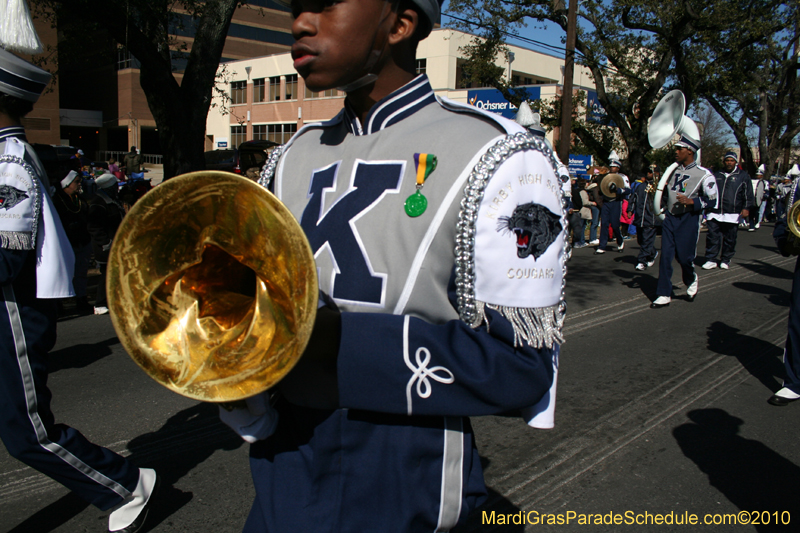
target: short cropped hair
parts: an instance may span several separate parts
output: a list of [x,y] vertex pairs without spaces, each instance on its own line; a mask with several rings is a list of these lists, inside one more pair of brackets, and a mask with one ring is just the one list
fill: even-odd
[[0,93],[0,113],[7,115],[13,120],[18,121],[32,111],[34,104],[33,102],[3,93]]

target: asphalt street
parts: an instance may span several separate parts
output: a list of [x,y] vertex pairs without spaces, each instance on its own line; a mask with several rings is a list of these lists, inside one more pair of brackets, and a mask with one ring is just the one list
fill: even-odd
[[[594,256],[592,247],[576,250],[568,266],[566,339],[561,356],[555,429],[534,431],[514,416],[473,419],[490,493],[489,501],[458,532],[755,531],[800,531],[800,503],[794,486],[800,475],[800,448],[796,440],[800,404],[774,408],[765,401],[780,385],[791,281],[796,258],[780,257],[771,238],[771,224],[753,233],[740,232],[737,253],[729,270],[700,270],[699,296],[688,303],[678,270],[674,273],[675,293],[670,307],[651,310],[659,266],[640,272],[634,270],[638,245],[628,240],[623,252]],[[167,391],[144,374],[123,351],[107,315],[61,319],[58,342],[51,355],[50,385],[56,419],[79,429],[92,440],[130,457],[138,465],[156,468],[164,480],[148,532],[240,532],[253,498],[245,444],[218,421],[216,406],[194,402]],[[0,448],[0,532],[105,532],[106,515],[76,498],[55,482],[15,461]],[[652,526],[656,515],[670,523]],[[703,521],[726,521],[725,525],[703,525]],[[706,249],[702,232],[697,253]],[[748,524],[730,525],[731,517]],[[684,525],[694,515],[699,524]]]

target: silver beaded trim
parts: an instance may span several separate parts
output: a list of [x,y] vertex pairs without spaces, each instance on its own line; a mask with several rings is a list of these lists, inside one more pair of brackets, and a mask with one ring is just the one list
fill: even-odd
[[274,176],[278,161],[283,152],[285,144],[275,147],[271,153],[262,170],[259,177],[258,184],[266,188],[268,188]]
[[[548,308],[534,309],[521,309],[490,305],[475,300],[475,268],[474,257],[476,222],[485,187],[496,171],[511,155],[524,150],[537,150],[544,155],[553,168],[554,174],[562,180],[569,180],[568,176],[559,176],[559,163],[554,153],[544,140],[527,132],[520,132],[501,139],[484,154],[469,175],[465,188],[458,220],[455,252],[457,300],[460,318],[474,329],[484,323],[489,324],[485,314],[485,307],[496,310],[511,322],[515,333],[515,346],[520,345],[522,340],[535,347],[548,346],[564,343],[561,332],[566,312],[565,287],[567,269],[566,262],[569,251],[568,239],[564,239],[564,248],[562,258],[562,283],[559,303]],[[561,222],[563,228],[567,228],[566,215],[568,204],[562,188],[562,205]]]
[[12,232],[4,231],[0,232],[0,247],[7,249],[31,250],[35,249],[41,208],[41,192],[38,186],[38,180],[35,169],[22,158],[8,154],[0,155],[0,164],[7,163],[19,165],[26,171],[31,180],[31,189],[27,192],[32,196],[34,215],[30,233],[26,232]]

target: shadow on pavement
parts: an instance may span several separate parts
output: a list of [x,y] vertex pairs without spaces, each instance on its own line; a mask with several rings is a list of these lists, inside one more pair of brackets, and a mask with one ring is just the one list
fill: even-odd
[[778,279],[793,279],[793,269],[791,266],[785,267],[781,267],[757,260],[739,264],[744,268],[752,271],[760,275]]
[[[194,494],[180,490],[173,485],[207,459],[218,450],[235,450],[245,442],[220,422],[216,404],[200,403],[173,415],[159,430],[138,436],[127,444],[131,454],[127,457],[135,466],[155,469],[161,479],[161,486],[154,500],[145,526],[139,533],[147,533],[192,500]],[[46,533],[64,525],[90,505],[73,494],[69,493],[38,512],[13,529],[9,533]]]
[[[782,378],[785,372],[782,360],[783,348],[758,338],[740,334],[740,330],[718,321],[710,325],[707,332],[708,338],[708,350],[719,354],[736,357],[742,366],[746,368],[752,376],[759,380],[769,392],[775,392],[781,388]],[[775,376],[781,376],[780,380]]]
[[631,269],[631,271],[619,270],[614,270],[613,274],[619,278],[628,280],[621,283],[626,286],[632,289],[639,289],[646,296],[648,300],[654,300],[656,297],[656,292],[658,281],[658,277],[644,272]]
[[[709,483],[742,511],[759,511],[762,525],[750,520],[756,531],[774,531],[776,519],[780,520],[783,513],[789,512],[793,519],[800,513],[800,499],[796,498],[795,482],[800,476],[799,467],[758,441],[747,439],[738,435],[739,427],[745,422],[721,409],[700,409],[687,413],[691,422],[679,426],[673,430],[673,435],[685,456],[693,461],[708,477]],[[789,531],[788,527],[782,524],[779,531]]]
[[48,353],[48,373],[51,374],[59,370],[75,368],[84,368],[105,357],[112,354],[111,347],[120,343],[118,338],[115,336],[100,342],[92,344],[78,344],[59,350]]
[[743,282],[736,282],[731,285],[736,288],[759,294],[767,295],[768,301],[776,306],[787,307],[790,305],[791,295],[789,291],[772,286],[763,284]]

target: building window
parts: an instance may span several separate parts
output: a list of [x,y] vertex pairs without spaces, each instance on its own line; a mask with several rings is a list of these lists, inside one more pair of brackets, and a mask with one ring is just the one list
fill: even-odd
[[243,104],[247,103],[247,95],[246,91],[247,81],[240,81],[236,82],[231,82],[231,104],[234,105],[239,104]]
[[512,78],[512,84],[513,86],[517,86],[520,85],[520,77],[517,75],[513,75]]
[[253,80],[254,98],[254,103],[265,102],[265,97],[266,96],[265,89],[265,78]]
[[532,85],[533,83],[533,82],[532,78],[529,77],[525,77],[524,80],[524,85]]
[[269,77],[269,101],[276,101],[281,99],[280,92],[280,77]]
[[343,94],[342,92],[336,89],[331,89],[319,92],[311,92],[306,86],[305,93],[305,98],[308,99],[321,98],[330,97],[334,97],[339,96]]
[[246,126],[231,126],[231,148],[237,148],[242,142],[246,141]]
[[422,58],[424,59],[417,59],[416,62],[416,74],[418,75],[427,73],[426,72],[426,59]]
[[296,73],[291,75],[287,75],[285,79],[286,86],[285,89],[285,100],[296,100],[298,97],[298,78]]
[[267,125],[253,125],[253,140],[268,140],[268,134]]
[[297,123],[290,123],[288,124],[275,124],[267,125],[267,139],[280,144],[285,144],[297,131]]

